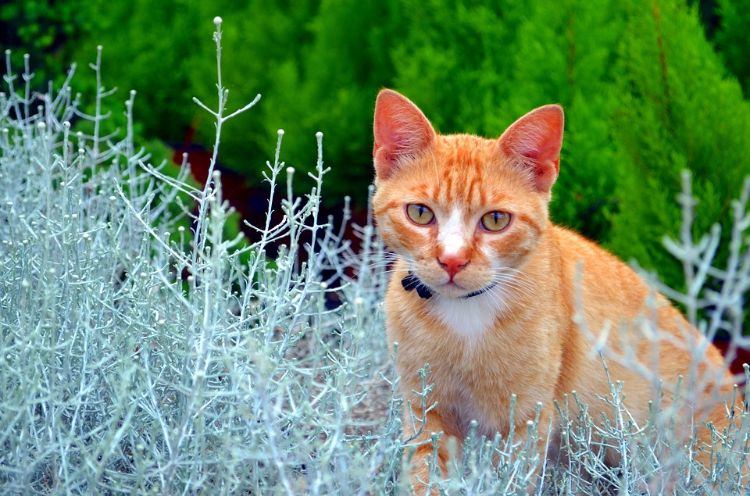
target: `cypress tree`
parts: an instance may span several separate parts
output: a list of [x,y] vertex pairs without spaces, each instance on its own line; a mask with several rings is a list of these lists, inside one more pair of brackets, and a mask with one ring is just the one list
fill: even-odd
[[539,105],[556,102],[564,105],[566,116],[566,130],[560,176],[553,191],[552,216],[555,221],[574,228],[588,236],[601,241],[608,239],[609,219],[617,205],[614,196],[615,185],[622,172],[616,143],[612,140],[611,117],[617,102],[613,89],[614,80],[611,70],[618,41],[624,28],[624,12],[620,2],[603,0],[592,2],[561,0],[552,6],[547,2],[534,2],[521,25],[512,59],[511,79],[507,82],[508,97],[499,115],[503,129],[519,116]]
[[[372,178],[372,114],[376,94],[379,89],[390,84],[393,71],[389,50],[402,27],[394,13],[395,5],[392,1],[365,0],[357,2],[323,1],[307,25],[310,38],[307,44],[300,48],[301,60],[278,69],[269,90],[268,97],[259,110],[257,118],[271,130],[282,127],[289,131],[284,139],[283,154],[288,163],[311,171],[315,164],[315,131],[325,132],[324,160],[332,167],[325,187],[331,199],[352,195],[360,205],[365,205],[368,185]],[[276,139],[275,133],[268,132],[264,149],[271,149]]]
[[746,0],[717,0],[718,11],[720,18],[720,24],[715,36],[715,43],[727,68],[736,76],[742,85],[746,96],[750,94],[750,44],[750,11]]
[[487,4],[463,0],[458,2],[402,0],[400,4],[406,33],[393,50],[396,88],[408,95],[423,109],[441,132],[469,132],[492,136],[499,132],[499,114],[509,94],[510,62],[514,52],[517,29],[528,7],[512,1],[498,1]]
[[655,0],[632,2],[625,34],[620,45],[617,69],[617,91],[620,101],[615,116],[615,136],[625,158],[623,165],[631,171],[618,182],[616,195],[621,207],[614,217],[610,246],[622,257],[635,259],[648,268],[657,270],[666,281],[674,285],[682,280],[682,267],[660,246],[664,234],[677,236],[680,225],[680,212],[676,202],[680,187],[680,172],[687,168],[693,172],[694,193],[699,201],[696,212],[695,234],[706,232],[712,222],[730,220],[730,200],[737,196],[744,177],[750,173],[750,157],[746,152],[750,144],[750,106],[744,101],[737,81],[727,77],[716,54],[704,36],[696,11],[677,0]]

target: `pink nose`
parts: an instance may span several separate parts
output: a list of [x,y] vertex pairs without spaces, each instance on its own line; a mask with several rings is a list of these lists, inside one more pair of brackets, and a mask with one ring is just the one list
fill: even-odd
[[468,265],[469,261],[467,258],[459,255],[443,255],[437,259],[439,265],[449,274],[451,281],[454,277],[454,276]]

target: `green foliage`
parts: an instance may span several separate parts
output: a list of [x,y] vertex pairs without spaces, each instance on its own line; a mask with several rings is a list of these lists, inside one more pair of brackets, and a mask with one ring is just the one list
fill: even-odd
[[[143,133],[148,136],[157,136],[166,141],[180,141],[186,127],[197,116],[197,107],[186,105],[179,92],[190,84],[190,74],[201,59],[210,59],[210,49],[196,42],[200,37],[209,35],[211,26],[202,21],[210,18],[199,5],[189,7],[183,2],[151,2],[140,0],[129,2],[114,2],[103,0],[92,0],[81,6],[80,11],[92,17],[98,12],[107,14],[97,16],[90,35],[77,46],[76,59],[85,62],[90,61],[98,45],[103,46],[103,71],[107,81],[112,81],[120,90],[118,94],[123,95],[133,88],[139,91],[138,108],[149,109],[142,117]],[[83,94],[92,94],[97,82],[91,77],[79,80]]]
[[71,57],[73,45],[65,43],[90,27],[91,18],[79,11],[81,0],[71,0],[63,2],[55,2],[47,0],[24,0],[20,1],[0,2],[0,47],[13,50],[13,61],[16,67],[21,67],[23,54],[28,53],[41,81],[62,76],[62,71],[56,70],[61,64]]
[[[327,1],[252,0],[248,2],[175,0],[118,2],[70,0],[77,15],[60,14],[61,28],[73,38],[85,33],[73,56],[81,62],[91,61],[97,44],[104,45],[104,74],[121,88],[113,102],[119,104],[130,88],[138,89],[137,123],[136,134],[179,143],[190,126],[198,129],[197,143],[210,144],[215,129],[196,106],[186,105],[181,93],[214,102],[215,90],[201,83],[213,70],[213,55],[201,40],[211,31],[207,20],[218,14],[234,20],[226,28],[226,84],[232,88],[231,101],[244,101],[261,92],[264,99],[256,112],[245,114],[232,123],[222,145],[221,163],[246,174],[250,182],[260,181],[264,157],[273,149],[278,127],[288,130],[282,160],[308,173],[315,158],[311,150],[316,130],[326,133],[326,163],[333,168],[325,188],[329,204],[351,195],[362,206],[371,177],[371,124],[373,100],[380,87],[392,86],[417,102],[441,132],[470,132],[497,137],[513,120],[538,105],[557,101],[566,108],[566,133],[560,177],[553,194],[552,218],[605,244],[619,255],[658,270],[669,283],[676,283],[681,270],[657,245],[665,233],[672,234],[680,214],[673,203],[678,190],[680,169],[691,168],[702,218],[724,218],[742,177],[750,172],[750,163],[743,151],[748,149],[750,110],[728,68],[747,86],[750,75],[747,29],[750,18],[740,0],[718,0],[720,19],[715,39],[721,61],[705,38],[696,11],[681,0],[567,0],[495,1],[491,3],[401,0]],[[0,8],[3,18],[14,18],[21,8],[31,13],[39,2],[13,2]],[[95,86],[92,73],[83,68],[79,85],[88,94]],[[311,185],[303,172],[297,182],[299,191]],[[112,123],[122,126],[122,112],[115,110]],[[49,12],[73,9],[54,3]]]
[[498,136],[501,130],[500,113],[511,89],[508,81],[511,74],[508,62],[516,36],[517,26],[527,8],[515,2],[496,2],[492,7],[467,1],[453,3],[434,0],[423,6],[421,2],[404,0],[402,10],[408,16],[404,23],[404,34],[393,49],[393,59],[396,72],[394,82],[396,87],[414,99],[441,132],[472,132]]
[[621,2],[611,1],[593,2],[561,1],[555,10],[539,4],[525,20],[519,31],[518,50],[513,59],[511,90],[504,119],[504,126],[529,109],[551,101],[561,103],[566,111],[566,132],[560,176],[553,197],[552,212],[555,220],[598,240],[607,240],[610,216],[618,208],[613,193],[616,183],[622,172],[616,143],[612,141],[610,119],[618,103],[613,93],[611,68],[616,44],[622,32],[624,23]]
[[[252,131],[239,133],[225,142],[228,157],[257,155],[257,150],[271,150],[275,139],[275,129],[284,127],[287,132],[284,155],[287,162],[305,171],[314,160],[310,152],[315,132],[322,131],[326,134],[326,161],[333,165],[332,180],[328,187],[334,197],[340,198],[348,194],[357,197],[362,205],[372,175],[369,150],[362,150],[371,146],[371,115],[375,93],[386,81],[387,75],[393,71],[388,52],[384,48],[397,31],[390,2],[373,1],[355,2],[324,2],[316,7],[296,3],[291,7],[252,5],[246,17],[272,15],[284,20],[285,25],[273,19],[253,20],[252,26],[240,27],[241,32],[253,33],[253,38],[227,44],[227,52],[246,53],[248,46],[259,47],[260,57],[244,57],[233,62],[238,64],[227,77],[236,85],[252,83],[247,92],[260,91],[264,96],[258,114],[249,115],[238,124]],[[299,47],[290,51],[290,39]],[[243,160],[250,167],[258,168],[261,164],[251,164]],[[383,19],[374,25],[371,19]]]
[[617,92],[621,102],[614,120],[614,137],[622,149],[628,173],[618,182],[616,195],[620,202],[620,210],[613,220],[610,246],[621,256],[634,258],[651,269],[657,269],[665,280],[673,283],[681,278],[681,267],[660,248],[662,234],[676,235],[680,218],[673,201],[680,189],[679,172],[684,169],[692,170],[699,220],[694,227],[699,232],[707,231],[709,219],[727,219],[730,214],[730,199],[738,194],[744,177],[750,173],[750,157],[746,152],[750,146],[750,106],[744,100],[736,80],[726,77],[718,58],[704,38],[694,11],[677,2],[655,2],[651,9],[633,9],[619,50]]
[[715,37],[715,42],[727,67],[740,81],[744,89],[745,95],[750,94],[750,57],[748,57],[750,50],[750,10],[745,0],[717,0],[720,17],[720,25]]

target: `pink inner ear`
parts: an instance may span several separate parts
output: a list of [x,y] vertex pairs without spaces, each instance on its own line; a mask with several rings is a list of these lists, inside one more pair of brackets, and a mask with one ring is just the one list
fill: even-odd
[[545,192],[549,191],[556,180],[559,170],[559,160],[563,137],[564,117],[562,108],[558,105],[548,105],[538,108],[525,115],[512,124],[500,138],[501,149],[507,155],[525,158],[520,165],[531,169],[537,190]]
[[373,154],[376,171],[379,177],[386,178],[405,160],[415,157],[431,144],[435,134],[431,125],[420,109],[404,96],[392,90],[382,90],[379,94],[376,101],[374,124],[374,141]]

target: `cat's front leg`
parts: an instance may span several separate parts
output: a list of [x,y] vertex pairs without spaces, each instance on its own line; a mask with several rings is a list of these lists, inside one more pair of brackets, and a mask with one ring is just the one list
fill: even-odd
[[434,479],[430,481],[436,462],[441,477],[447,476],[447,466],[450,454],[449,446],[453,439],[455,446],[459,446],[455,430],[451,424],[438,410],[432,409],[425,410],[411,402],[407,402],[403,414],[403,434],[409,445],[416,445],[413,451],[408,448],[404,454],[405,458],[411,456],[409,464],[409,480],[415,495],[439,494]]
[[538,493],[540,486],[544,484],[543,476],[545,464],[548,460],[557,458],[559,450],[559,433],[554,425],[555,417],[550,404],[539,411],[537,420],[530,418],[516,420],[514,437],[516,446],[515,456],[522,459],[526,465],[517,471],[518,477],[522,477],[515,482],[519,491],[529,495]]

